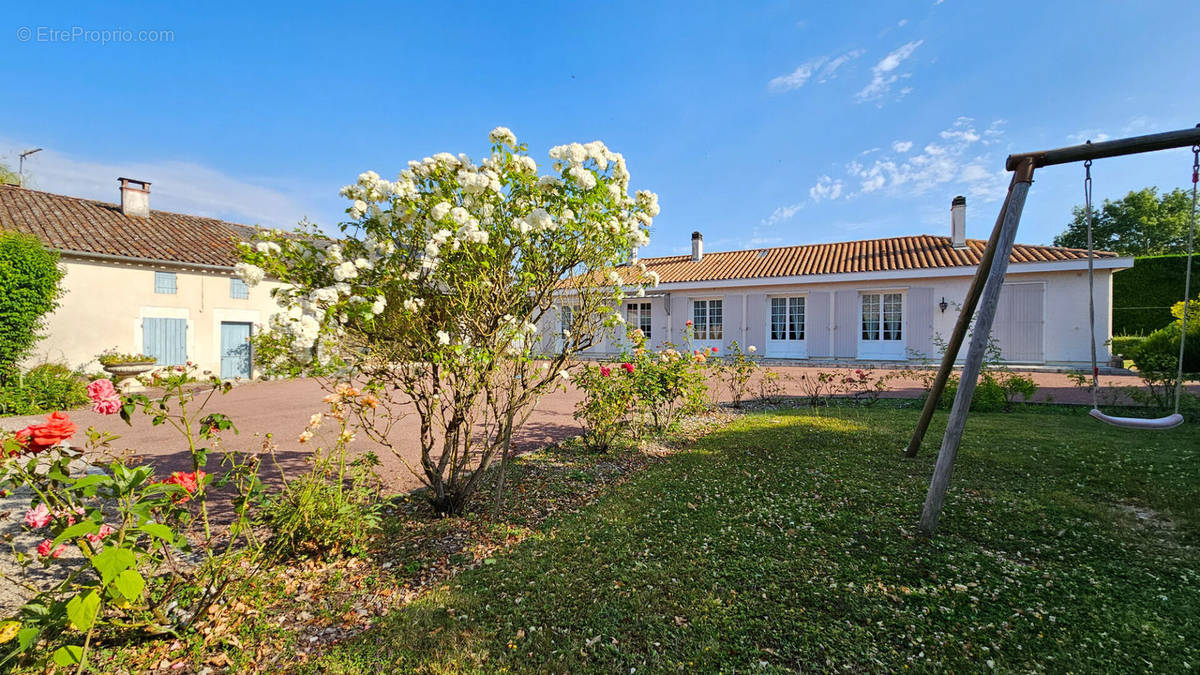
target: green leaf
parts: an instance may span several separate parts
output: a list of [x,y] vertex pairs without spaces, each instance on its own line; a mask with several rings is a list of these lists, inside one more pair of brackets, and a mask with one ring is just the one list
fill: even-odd
[[101,573],[102,583],[106,586],[123,571],[133,566],[136,562],[135,555],[129,550],[112,546],[105,546],[102,552],[92,558],[92,565]]
[[114,586],[125,598],[131,602],[138,600],[140,598],[145,586],[145,581],[141,575],[134,569],[126,569],[119,574],[114,582]]
[[55,548],[63,541],[83,536],[87,534],[95,533],[98,529],[98,524],[88,518],[66,528],[53,540],[51,548]]
[[110,476],[99,474],[86,476],[76,481],[72,487],[75,490],[83,490],[98,484],[102,484],[111,481]]
[[67,604],[66,611],[71,624],[80,631],[86,631],[91,628],[100,607],[101,599],[95,590],[90,590],[85,594],[76,595]]
[[83,651],[82,647],[74,645],[66,645],[56,650],[53,654],[53,659],[56,664],[65,667],[76,665],[82,661]]
[[175,538],[175,532],[169,527],[160,523],[150,522],[139,525],[138,529],[152,536],[160,539],[168,543],[172,543]]
[[40,630],[36,627],[26,627],[19,630],[17,638],[18,640],[19,650],[24,651],[34,644],[40,632]]

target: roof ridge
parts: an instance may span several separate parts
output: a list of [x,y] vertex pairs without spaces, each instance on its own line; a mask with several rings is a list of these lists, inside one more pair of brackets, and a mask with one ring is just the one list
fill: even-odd
[[[10,189],[14,192],[25,193],[31,193],[61,199],[67,199],[120,210],[120,205],[114,202],[110,202],[92,198],[64,194],[4,183],[0,183],[0,189]],[[151,214],[157,213],[174,216],[207,220],[229,225],[257,228],[264,227],[259,225],[250,225],[208,216],[156,209],[150,209]]]

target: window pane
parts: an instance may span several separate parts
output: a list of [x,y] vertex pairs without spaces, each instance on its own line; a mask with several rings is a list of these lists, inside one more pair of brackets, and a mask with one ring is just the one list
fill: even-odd
[[230,293],[230,297],[234,299],[248,299],[248,288],[244,281],[238,278],[231,278]]
[[707,327],[708,321],[708,305],[707,301],[699,300],[693,302],[693,324],[695,339],[702,340],[708,340],[708,335]]
[[719,300],[711,300],[709,303],[709,340],[720,340],[723,336],[723,324],[722,307],[723,301]]
[[788,330],[790,339],[795,340],[801,340],[805,339],[804,332],[805,310],[805,298],[801,297],[788,298],[789,305],[788,322]]
[[161,272],[155,271],[155,284],[154,289],[155,293],[164,294],[176,294],[176,274],[172,272]]
[[560,309],[560,330],[565,332],[569,330],[573,321],[573,307],[569,306],[562,306]]
[[640,317],[638,326],[642,331],[645,338],[650,340],[651,334],[651,303],[642,303],[640,309]]
[[771,313],[770,318],[771,332],[770,339],[775,340],[781,340],[785,339],[786,314],[787,310],[785,298],[772,298],[770,302],[770,307]]
[[877,294],[867,294],[862,296],[862,340],[880,340],[880,296]]
[[901,333],[902,321],[902,294],[894,293],[883,295],[883,339],[888,340],[900,340],[902,337]]

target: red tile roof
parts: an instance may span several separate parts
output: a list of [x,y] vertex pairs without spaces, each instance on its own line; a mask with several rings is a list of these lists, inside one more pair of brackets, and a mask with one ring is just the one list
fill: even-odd
[[[660,275],[660,283],[710,281],[904,270],[914,270],[973,266],[979,263],[987,241],[968,239],[966,249],[953,249],[949,237],[918,235],[912,236],[836,243],[705,253],[701,261],[693,263],[690,255],[644,258],[638,260]],[[1011,263],[1049,262],[1087,260],[1087,250],[1058,247],[1016,244],[1010,259]],[[642,276],[630,267],[627,283],[637,283]],[[1097,258],[1118,257],[1111,252],[1097,252]]]
[[48,246],[61,250],[183,263],[232,267],[236,261],[234,239],[248,239],[254,228],[211,218],[153,210],[148,218],[126,216],[116,204],[43,192],[9,185],[0,185],[0,230],[18,231],[36,235]]

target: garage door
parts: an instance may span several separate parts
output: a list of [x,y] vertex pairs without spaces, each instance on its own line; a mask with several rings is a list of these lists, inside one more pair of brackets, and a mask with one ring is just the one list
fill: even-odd
[[1016,363],[1044,363],[1044,305],[1045,285],[1041,283],[1018,283],[1003,286],[993,325],[992,335],[1001,351],[1001,357],[1004,361]]

